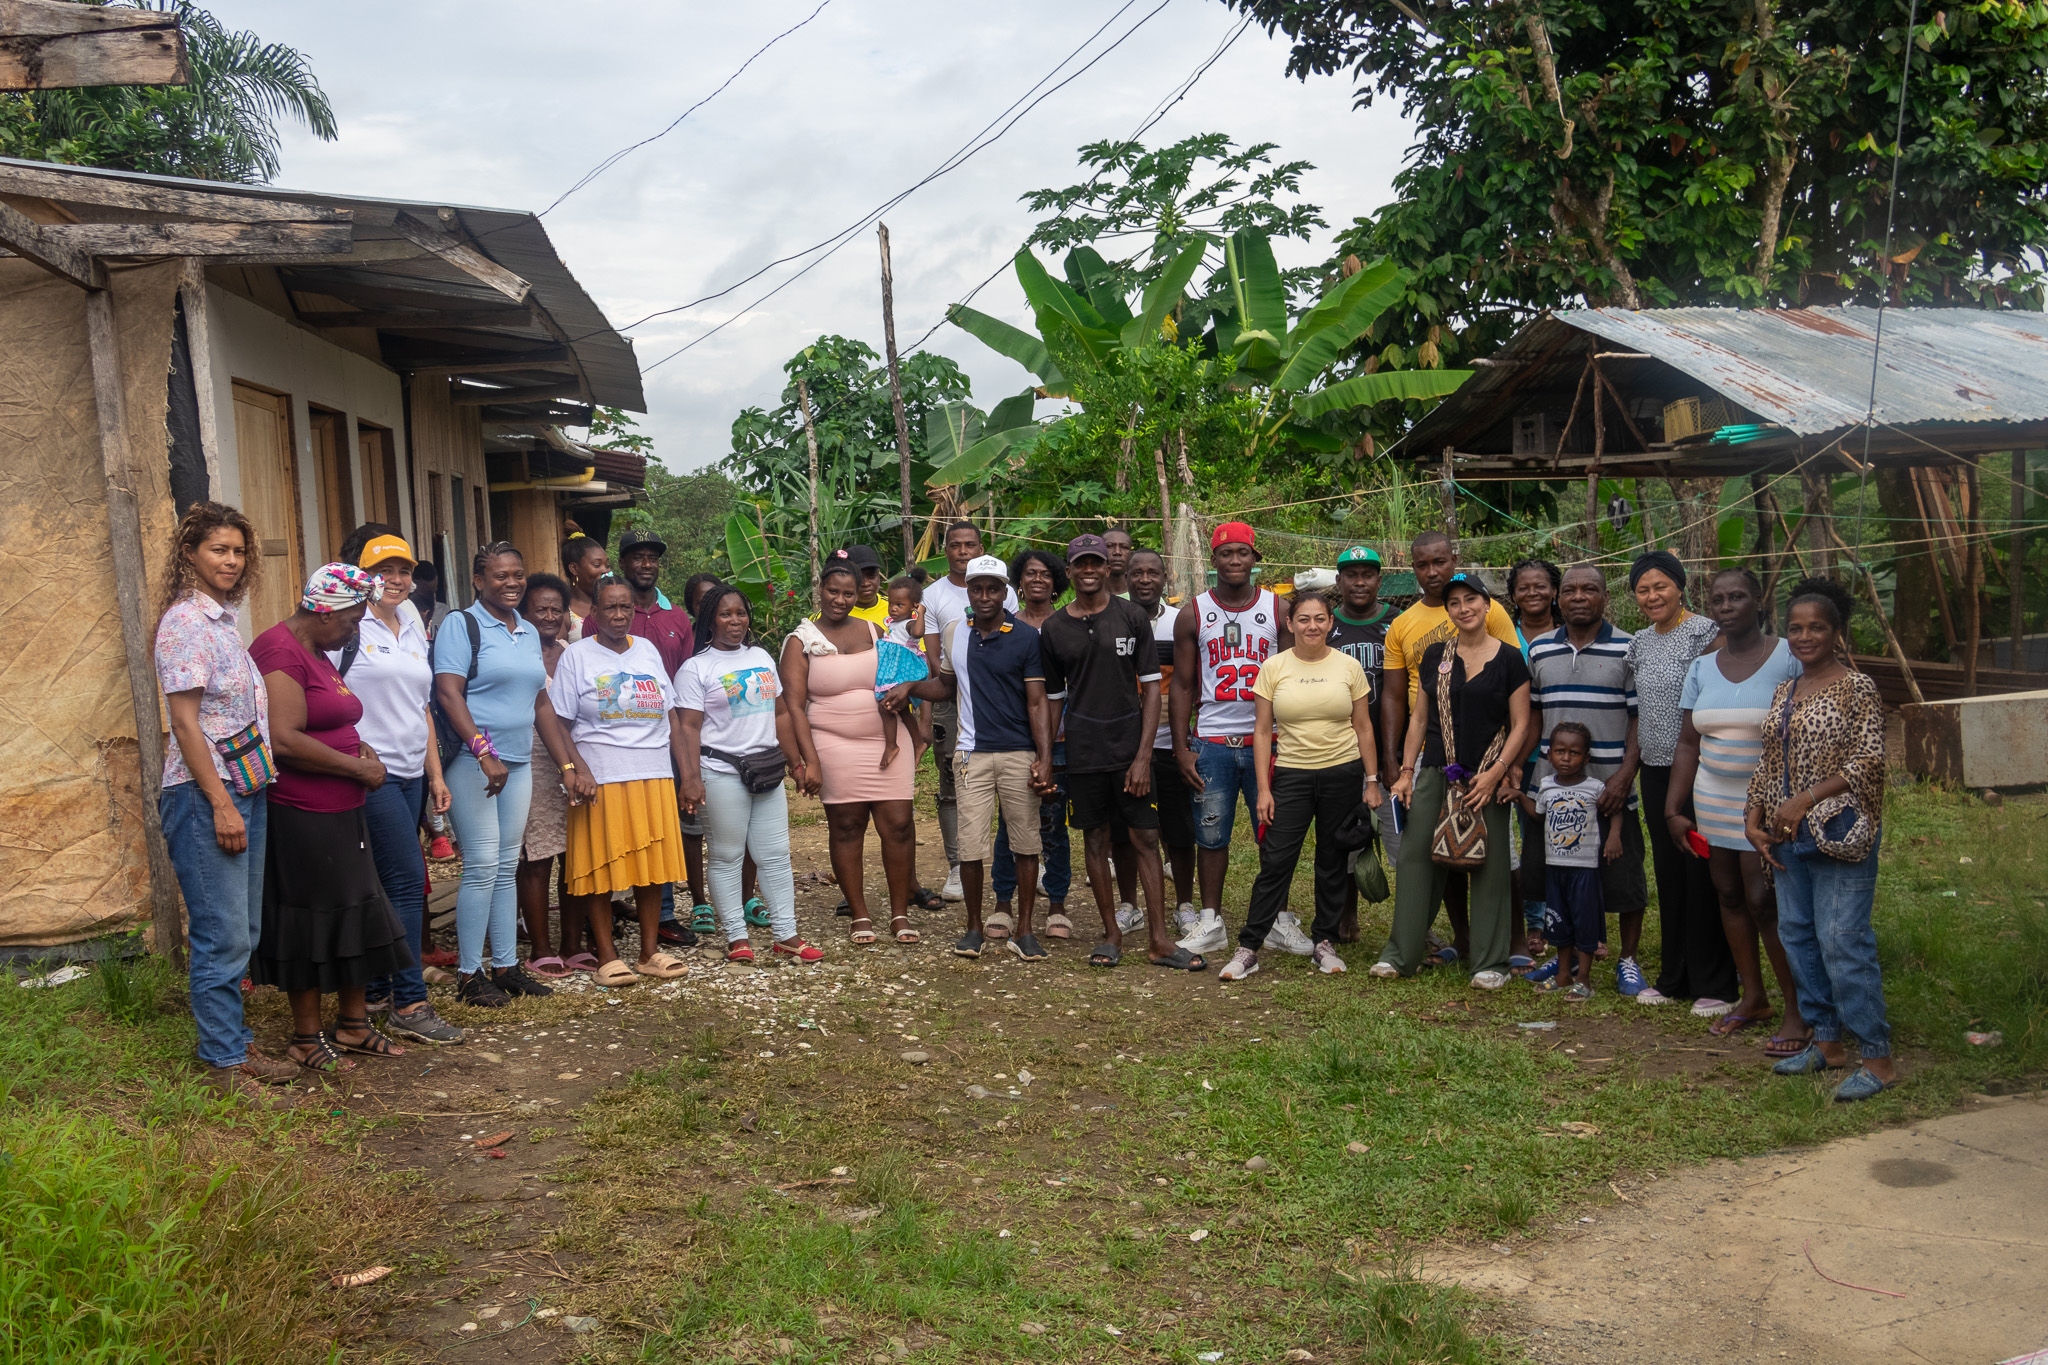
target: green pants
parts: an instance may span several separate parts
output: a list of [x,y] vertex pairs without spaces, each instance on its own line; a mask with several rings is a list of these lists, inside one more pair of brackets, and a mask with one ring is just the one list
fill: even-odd
[[[1442,904],[1448,869],[1431,861],[1431,836],[1443,809],[1447,785],[1441,768],[1423,767],[1417,771],[1397,866],[1392,931],[1381,957],[1406,976],[1416,972],[1426,954],[1427,932]],[[1507,806],[1493,803],[1484,812],[1488,854],[1484,867],[1470,871],[1469,913],[1472,959],[1467,970],[1508,972],[1515,915]]]

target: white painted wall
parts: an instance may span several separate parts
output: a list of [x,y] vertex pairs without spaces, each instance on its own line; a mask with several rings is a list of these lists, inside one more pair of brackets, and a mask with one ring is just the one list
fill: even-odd
[[[290,395],[304,534],[303,563],[321,565],[336,547],[322,545],[317,466],[311,448],[308,403],[343,413],[355,501],[346,519],[351,526],[363,521],[364,478],[357,435],[359,420],[390,429],[400,470],[401,527],[412,541],[414,524],[410,480],[402,476],[408,465],[403,389],[398,373],[355,352],[345,350],[233,293],[209,285],[206,290],[207,334],[215,412],[233,413],[232,384],[237,380]],[[233,421],[219,421],[219,481],[212,495],[233,505],[242,502],[239,458]]]

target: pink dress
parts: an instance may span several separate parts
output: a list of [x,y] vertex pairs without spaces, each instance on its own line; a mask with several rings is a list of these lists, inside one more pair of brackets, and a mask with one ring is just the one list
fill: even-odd
[[913,752],[908,734],[899,730],[897,756],[886,770],[879,767],[884,748],[884,736],[874,694],[878,655],[873,648],[854,654],[813,655],[808,659],[808,719],[821,768],[822,800],[826,805],[886,801],[910,801],[914,790]]

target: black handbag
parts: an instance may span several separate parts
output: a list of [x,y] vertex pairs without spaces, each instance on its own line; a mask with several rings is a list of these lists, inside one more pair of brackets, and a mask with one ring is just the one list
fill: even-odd
[[701,751],[703,755],[726,763],[733,767],[746,789],[753,794],[761,794],[781,788],[787,773],[787,759],[780,747],[761,750],[746,754],[735,754],[704,745]]
[[[436,743],[443,774],[449,771],[457,755],[466,750],[467,742],[455,729],[436,698],[432,707]],[[481,631],[475,616],[468,610],[452,613],[461,617],[467,630],[471,647],[471,655],[464,684],[474,683],[478,672],[478,662],[481,649]],[[345,657],[344,667],[354,660]],[[440,636],[436,635],[436,649]]]

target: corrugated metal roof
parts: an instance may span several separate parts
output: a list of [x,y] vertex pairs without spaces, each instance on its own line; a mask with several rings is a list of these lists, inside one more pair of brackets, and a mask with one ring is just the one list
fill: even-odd
[[[1695,308],[1633,311],[1593,309],[1559,312],[1555,321],[1597,335],[1620,350],[1646,352],[1741,406],[1806,437],[1861,423],[1868,409],[1877,309],[1845,307],[1774,310]],[[1962,308],[1901,308],[1885,310],[1876,399],[1876,418],[1892,424],[2048,421],[2048,314]]]

